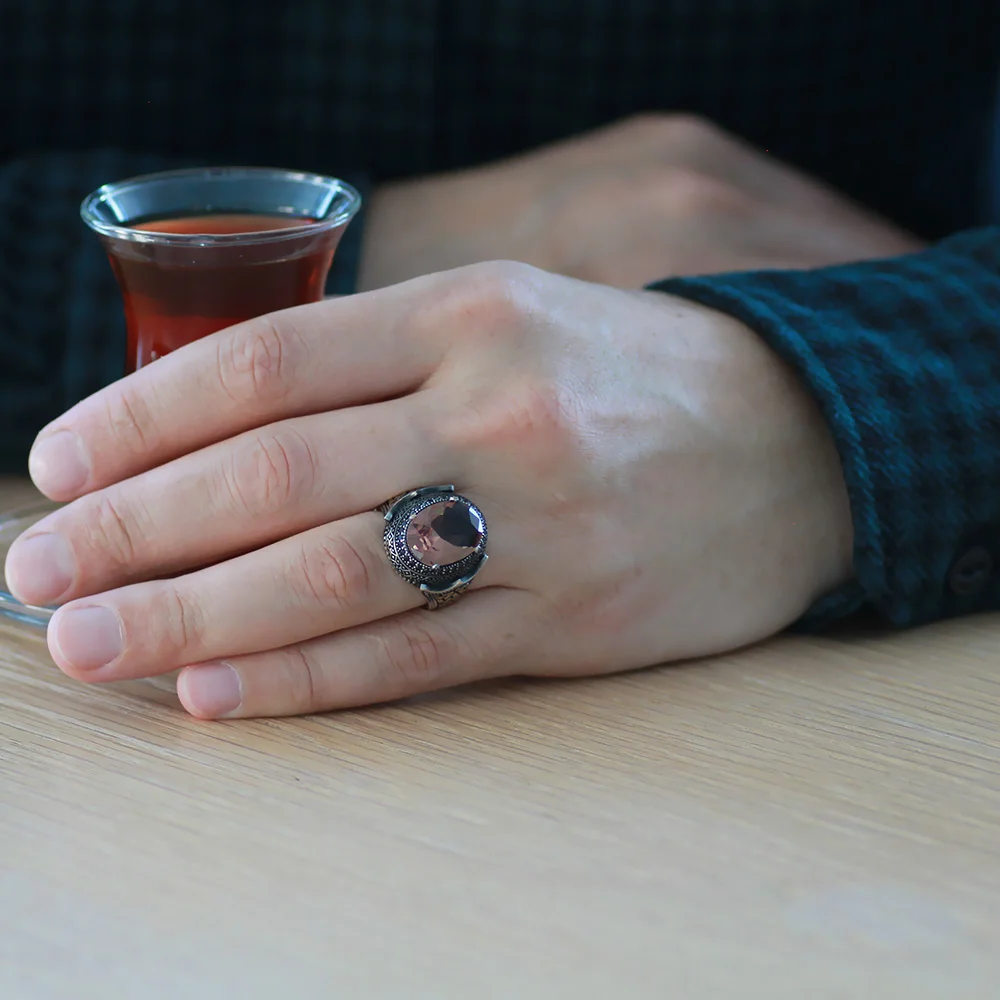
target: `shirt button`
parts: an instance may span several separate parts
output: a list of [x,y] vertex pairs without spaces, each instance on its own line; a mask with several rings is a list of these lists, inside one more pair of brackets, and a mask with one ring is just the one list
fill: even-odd
[[983,590],[992,577],[994,566],[993,558],[986,548],[978,546],[969,549],[955,562],[949,574],[948,585],[953,593],[964,596],[976,594]]

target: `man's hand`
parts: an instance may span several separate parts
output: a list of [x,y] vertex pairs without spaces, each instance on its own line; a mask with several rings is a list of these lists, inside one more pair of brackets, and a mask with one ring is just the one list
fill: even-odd
[[[32,603],[69,602],[52,617],[48,644],[59,667],[80,680],[107,681],[185,669],[177,687],[187,710],[204,717],[302,713],[363,704],[500,675],[593,675],[730,649],[779,631],[850,574],[852,530],[838,458],[820,414],[790,372],[754,334],[730,317],[658,293],[620,290],[556,276],[519,264],[495,262],[422,278],[386,290],[301,307],[242,324],[180,350],[84,401],[42,432],[30,457],[34,479],[45,494],[73,502],[34,527],[10,549],[6,578],[19,597]],[[454,483],[482,509],[489,523],[489,562],[457,605],[428,613],[420,593],[393,571],[382,548],[382,517],[371,510],[391,495],[434,483]]]
[[634,118],[514,159],[465,171],[391,184],[376,190],[368,210],[360,283],[362,288],[380,287],[423,274],[496,258],[519,260],[550,271],[623,288],[637,288],[664,277],[763,268],[809,268],[920,250],[921,242],[821,184],[709,124],[689,116],[653,115]]

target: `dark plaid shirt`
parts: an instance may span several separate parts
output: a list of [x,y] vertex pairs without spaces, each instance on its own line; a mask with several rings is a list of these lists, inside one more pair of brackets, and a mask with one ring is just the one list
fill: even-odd
[[[1000,229],[972,228],[989,220],[992,126],[1000,48],[1000,4],[995,0],[286,0],[274,4],[234,0],[0,0],[0,469],[21,470],[33,435],[42,423],[120,373],[122,322],[119,298],[99,245],[78,220],[77,205],[87,191],[106,181],[173,165],[238,162],[338,173],[360,184],[468,165],[512,153],[643,110],[696,111],[819,176],[939,245],[910,258],[808,272],[731,275],[667,282],[662,287],[740,316],[795,366],[830,420],[848,481],[856,530],[856,581],[814,610],[814,623],[869,605],[900,624],[1000,605],[1000,576],[989,569],[1000,556]],[[349,291],[363,218],[337,257],[332,288]]]

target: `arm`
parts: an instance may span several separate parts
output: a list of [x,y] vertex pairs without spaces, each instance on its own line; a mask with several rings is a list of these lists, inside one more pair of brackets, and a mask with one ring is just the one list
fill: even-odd
[[920,254],[806,272],[776,271],[666,280],[651,286],[731,314],[756,331],[800,375],[831,427],[847,484],[854,525],[854,580],[816,605],[803,624],[815,626],[868,605],[895,624],[910,625],[938,618],[1000,607],[1000,519],[1000,227],[961,233]]

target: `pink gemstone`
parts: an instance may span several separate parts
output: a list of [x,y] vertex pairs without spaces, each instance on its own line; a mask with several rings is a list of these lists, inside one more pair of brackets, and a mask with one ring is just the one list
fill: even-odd
[[406,546],[416,559],[430,567],[445,566],[459,561],[472,553],[482,540],[483,524],[478,514],[461,501],[441,501],[428,506],[412,517],[406,532]]

